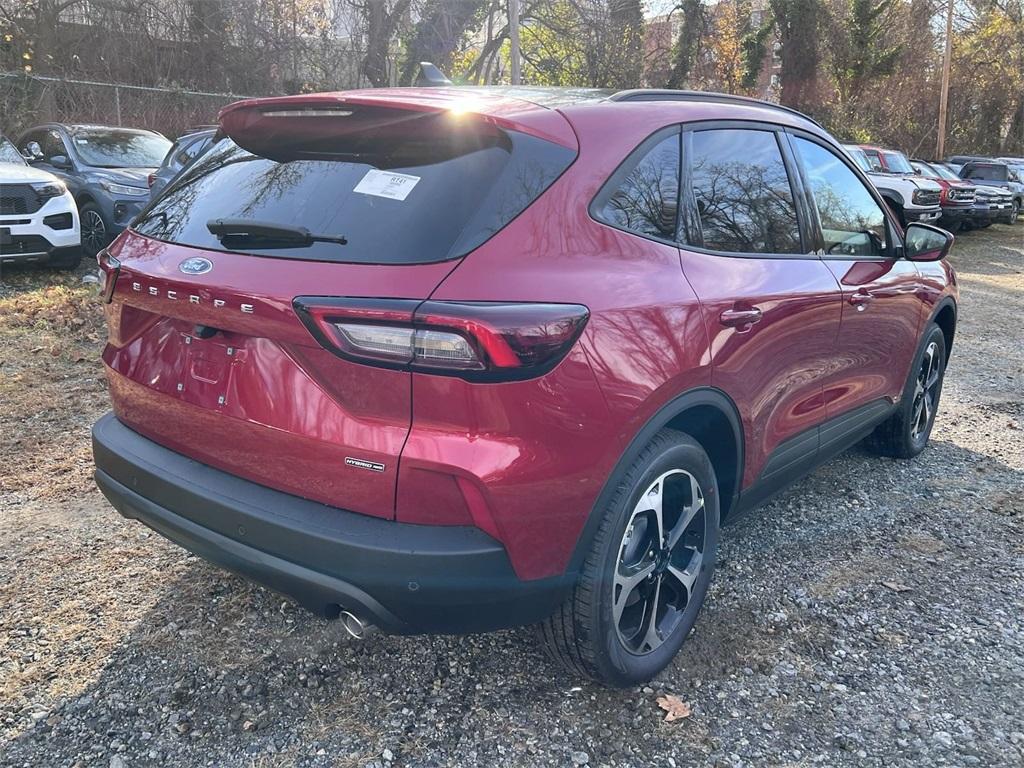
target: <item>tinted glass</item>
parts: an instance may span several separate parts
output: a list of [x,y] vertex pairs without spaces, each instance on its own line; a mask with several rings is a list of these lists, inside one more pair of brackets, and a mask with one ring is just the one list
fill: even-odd
[[72,131],[72,141],[79,156],[86,165],[98,167],[159,167],[171,146],[171,142],[161,136],[147,132],[112,129],[79,128]]
[[827,253],[863,256],[883,256],[887,252],[885,218],[882,210],[868,190],[855,174],[839,157],[816,143],[796,137],[794,144],[816,203]]
[[[231,250],[275,257],[363,263],[417,263],[437,261],[465,254],[492,236],[542,193],[576,156],[572,151],[529,135],[494,130],[479,134],[456,134],[423,139],[421,134],[364,144],[366,152],[346,152],[342,140],[333,144],[338,159],[272,159],[246,151],[227,138],[203,152],[139,218],[132,228],[153,238],[214,250],[228,250],[207,228],[208,220],[222,218],[245,219],[307,228],[312,234],[347,238],[347,245],[317,242],[307,247],[258,248],[255,244],[233,244]],[[397,199],[380,186],[389,174],[405,174],[404,199]],[[322,147],[316,157],[330,157]]]
[[678,200],[680,157],[680,134],[675,133],[661,141],[650,150],[641,152],[627,176],[617,184],[597,213],[597,218],[613,226],[646,235],[668,239],[675,238]]
[[7,138],[0,137],[0,162],[22,165],[26,164],[21,154],[11,142]]
[[692,138],[692,156],[689,161],[691,181],[701,228],[703,247],[716,251],[750,253],[799,253],[801,247],[797,216],[787,171],[774,133],[755,130],[725,129],[694,132]]
[[969,166],[966,170],[964,178],[997,181],[1005,181],[1007,178],[1007,170],[1006,166],[996,165],[988,164],[990,165],[977,165]]

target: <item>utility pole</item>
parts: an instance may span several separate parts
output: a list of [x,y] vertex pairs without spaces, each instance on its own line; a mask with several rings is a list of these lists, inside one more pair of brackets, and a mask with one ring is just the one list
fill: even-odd
[[947,124],[948,98],[951,65],[954,0],[947,0],[946,30],[940,96],[936,152],[935,160],[941,162],[945,153],[945,143]]
[[521,80],[520,46],[519,27],[519,0],[508,0],[509,24],[511,71],[511,81],[512,85],[521,85]]

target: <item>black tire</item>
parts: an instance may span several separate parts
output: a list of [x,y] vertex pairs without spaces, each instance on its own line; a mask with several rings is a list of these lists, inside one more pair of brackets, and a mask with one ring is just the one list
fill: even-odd
[[891,203],[891,207],[896,216],[899,223],[902,229],[906,230],[908,223],[903,206],[897,203]]
[[[573,672],[610,686],[625,687],[650,680],[671,662],[695,623],[712,577],[718,544],[720,509],[715,471],[707,454],[693,438],[676,430],[662,429],[617,481],[615,494],[607,506],[594,512],[603,518],[570,598],[550,617],[539,625],[538,631],[549,655]],[[654,532],[649,512],[637,512],[656,486],[668,501],[663,518],[667,538],[681,528],[675,544],[657,554],[647,551],[647,536]],[[655,572],[624,592],[619,580],[625,567],[645,572],[649,566]],[[636,632],[630,640],[622,634],[640,606]],[[647,649],[643,638],[634,649],[627,645],[642,635],[655,637],[659,645]],[[647,563],[643,568],[620,564],[631,548],[639,557],[636,565]],[[657,607],[659,598],[666,601],[663,614],[656,608],[653,612],[656,621],[650,623],[651,594]],[[623,607],[618,622],[612,614],[618,601]],[[682,589],[681,575],[693,580],[689,589]],[[692,491],[695,480],[699,493]],[[703,496],[703,504],[693,501]]]
[[95,203],[90,202],[81,206],[79,211],[81,223],[82,239],[82,250],[88,257],[95,258],[98,252],[112,241],[111,227],[104,217],[101,210]]
[[[923,451],[927,444],[939,405],[947,358],[945,337],[938,325],[931,323],[915,357],[896,412],[876,428],[867,440],[868,447],[875,452],[885,456],[907,459],[915,457]],[[931,370],[935,371],[936,379],[931,383]],[[929,384],[922,392],[918,390],[919,385]],[[922,376],[927,376],[929,381],[923,381]]]
[[82,253],[81,249],[77,248],[56,256],[51,256],[46,264],[53,269],[72,271],[77,269],[82,259]]

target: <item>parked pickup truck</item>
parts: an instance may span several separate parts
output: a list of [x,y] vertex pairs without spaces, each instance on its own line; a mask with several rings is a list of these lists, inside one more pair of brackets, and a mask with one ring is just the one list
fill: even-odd
[[[905,165],[896,166],[897,161],[894,157],[891,161],[899,170],[890,170],[876,159],[872,160],[864,148],[857,145],[843,145],[845,149],[857,165],[865,172],[896,215],[903,227],[915,221],[934,223],[942,217],[941,198],[941,187],[933,181],[914,175],[914,171],[902,153],[891,153],[899,156]],[[874,152],[884,152],[873,147]]]

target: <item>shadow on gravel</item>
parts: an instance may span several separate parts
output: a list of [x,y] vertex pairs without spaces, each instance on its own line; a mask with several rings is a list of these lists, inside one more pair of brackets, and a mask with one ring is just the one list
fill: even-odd
[[[982,720],[1009,694],[1001,689],[963,702],[958,681],[977,672],[963,656],[948,656],[943,671],[921,665],[918,654],[939,642],[943,619],[957,621],[992,599],[973,561],[947,568],[948,540],[971,512],[979,539],[1010,523],[1020,529],[1022,472],[940,439],[914,463],[884,460],[854,449],[818,471],[772,503],[725,530],[720,573],[697,630],[673,665],[649,689],[613,692],[573,679],[543,658],[528,629],[482,636],[346,639],[339,624],[317,620],[285,599],[184,556],[135,524],[129,529],[143,551],[170,565],[144,589],[155,600],[81,694],[56,703],[33,726],[0,749],[0,764],[109,765],[183,765],[209,759],[219,766],[359,765],[391,754],[398,765],[489,764],[586,752],[592,760],[645,764],[656,755],[671,755],[682,764],[700,764],[749,738],[779,756],[796,743],[804,754],[824,754],[833,766],[850,758],[832,734],[861,727],[870,714],[873,740],[887,755],[906,757],[895,724],[906,708],[924,706]],[[693,705],[695,715],[683,727],[664,724],[653,699],[661,691],[676,692]],[[858,665],[881,671],[847,674],[842,663],[848,649],[859,654]],[[980,547],[975,555],[990,569],[1000,568],[998,548]],[[869,710],[845,706],[847,688],[873,702]],[[903,585],[913,592],[915,624],[907,618]],[[997,749],[982,746],[979,754],[999,765]],[[987,637],[986,655],[1010,641]]]
[[[950,255],[950,261],[959,272],[990,276],[1020,275],[1024,269],[1024,219],[1020,223],[1013,225],[993,225],[987,229],[957,234],[955,243]],[[1007,287],[1006,292],[1013,294],[1021,293],[1020,290]]]

